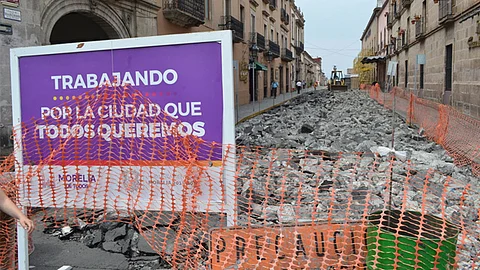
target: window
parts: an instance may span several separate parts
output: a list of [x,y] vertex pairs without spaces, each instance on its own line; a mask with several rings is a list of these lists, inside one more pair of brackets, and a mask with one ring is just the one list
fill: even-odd
[[426,1],[423,1],[422,6],[422,24],[426,25],[427,15]]
[[446,46],[445,59],[445,91],[452,91],[452,78],[453,72],[452,74],[453,68],[453,48],[452,44]]
[[420,83],[419,87],[420,89],[424,89],[424,65],[422,64],[420,64],[420,80],[419,84]]
[[380,32],[380,46],[379,50],[383,50],[383,32]]
[[272,26],[271,30],[270,41],[274,41],[274,31]]
[[256,22],[256,18],[254,14],[251,14],[251,32],[254,33],[256,32],[256,28],[255,26]]
[[276,43],[280,45],[279,40],[279,34],[277,31],[276,39]]
[[210,20],[211,18],[210,3],[211,0],[205,0],[205,18],[206,20]]
[[405,60],[405,89],[408,90],[408,60]]
[[387,39],[387,33],[385,27],[384,29],[384,35],[383,33],[384,40],[384,44],[387,45],[388,44]]
[[397,66],[396,71],[395,86],[398,86],[399,84],[399,77],[400,63],[398,63]]
[[245,8],[242,6],[240,6],[240,21],[243,23],[245,23]]
[[264,37],[267,38],[268,38],[268,28],[266,24],[264,24]]
[[282,40],[281,44],[278,44],[283,47],[284,47],[283,41],[284,39],[283,33],[281,36],[281,42]]
[[225,5],[224,6],[225,10],[224,13],[225,11],[225,16],[230,16],[231,14],[231,0],[224,0],[225,2],[224,1]]

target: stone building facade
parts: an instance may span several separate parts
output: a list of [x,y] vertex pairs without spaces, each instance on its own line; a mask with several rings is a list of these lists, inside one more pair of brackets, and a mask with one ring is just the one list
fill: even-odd
[[[272,96],[271,86],[272,80],[278,83],[277,95],[290,91],[291,82],[295,78],[297,53],[297,44],[303,43],[303,29],[305,20],[295,4],[294,0],[189,0],[183,2],[183,7],[180,1],[164,0],[160,3],[162,10],[158,16],[158,35],[221,30],[233,30],[233,48],[235,87],[236,104],[241,105],[261,100]],[[189,11],[188,7],[197,7]],[[173,7],[168,5],[174,3]],[[184,12],[179,12],[183,8]]]
[[313,60],[317,65],[316,67],[317,71],[316,71],[318,75],[317,76],[317,80],[320,86],[321,84],[321,86],[325,85],[327,80],[324,72],[323,71],[322,58],[320,57],[316,57],[318,58],[313,58]]
[[433,1],[421,0],[390,0],[388,6],[387,27],[390,32],[387,57],[387,62],[392,61],[397,62],[397,75],[393,80],[394,85],[415,92],[418,96],[441,103],[451,105],[464,114],[480,119],[480,2],[476,0],[438,0]]
[[[381,8],[376,7],[373,12],[364,30],[360,39],[362,43],[362,46],[360,56],[362,57],[366,57],[375,55],[378,50],[378,14]],[[365,81],[369,82],[373,82],[376,77],[377,71],[373,64],[369,63],[366,63],[368,70],[363,72],[362,76]]]
[[292,82],[297,79],[304,80],[307,73],[301,69],[303,62],[305,20],[301,11],[293,0],[117,0],[1,0],[0,35],[0,138],[2,126],[11,127],[11,106],[9,52],[10,48],[110,39],[124,38],[221,30],[233,30],[235,90],[236,104],[241,105],[271,97],[271,83],[274,79],[279,85],[277,95],[291,90]]
[[305,51],[304,54],[304,61],[303,68],[305,71],[305,78],[306,86],[308,87],[312,87],[315,82],[318,78],[319,74],[317,71],[317,67],[318,65],[307,51]]
[[12,118],[10,76],[10,49],[18,47],[37,46],[73,42],[146,36],[157,34],[156,18],[159,8],[155,0],[117,1],[101,0],[5,0],[0,2],[0,127],[1,147],[10,143],[4,140],[4,136],[9,136],[12,123]]

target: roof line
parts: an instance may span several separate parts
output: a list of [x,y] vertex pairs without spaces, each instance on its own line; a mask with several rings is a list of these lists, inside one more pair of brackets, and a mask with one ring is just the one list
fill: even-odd
[[366,35],[367,29],[369,29],[371,24],[372,24],[373,21],[376,16],[376,15],[380,9],[381,8],[377,7],[375,9],[374,7],[372,14],[368,23],[366,27],[363,32],[362,36],[361,36],[360,40],[363,41],[364,36]]

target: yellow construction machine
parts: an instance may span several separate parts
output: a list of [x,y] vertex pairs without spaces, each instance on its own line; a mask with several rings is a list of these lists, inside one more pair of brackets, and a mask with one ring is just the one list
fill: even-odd
[[341,91],[347,91],[347,85],[345,85],[345,80],[343,74],[343,72],[338,70],[336,66],[335,65],[331,73],[331,77],[328,83],[328,89],[331,91],[336,91],[334,90]]

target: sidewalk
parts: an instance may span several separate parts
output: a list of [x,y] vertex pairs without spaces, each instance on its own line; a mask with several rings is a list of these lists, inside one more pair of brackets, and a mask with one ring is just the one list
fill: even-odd
[[[271,109],[282,104],[287,101],[298,96],[297,91],[292,92],[280,94],[275,98],[271,97],[265,98],[259,102],[257,101],[242,105],[238,106],[235,106],[235,116],[236,116],[235,120],[237,124]],[[300,95],[312,91],[316,91],[312,88],[308,88],[306,89],[302,89]],[[317,90],[321,90],[327,87],[317,87]]]

